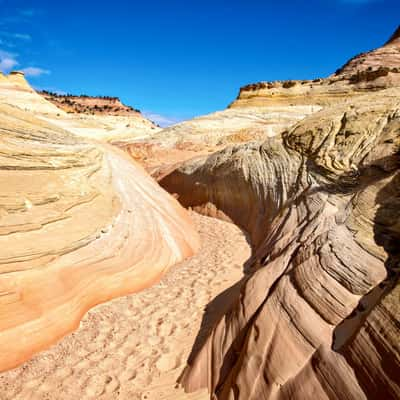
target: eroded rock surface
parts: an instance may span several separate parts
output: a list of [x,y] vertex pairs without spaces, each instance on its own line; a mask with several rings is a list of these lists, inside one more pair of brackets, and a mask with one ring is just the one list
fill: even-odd
[[124,143],[114,143],[129,153],[133,159],[141,163],[155,178],[160,179],[188,159],[212,153],[232,144],[249,142],[257,140],[264,140],[269,137],[275,136],[305,117],[322,108],[318,106],[287,106],[260,107],[241,109],[229,109],[192,119],[164,129],[147,138]]
[[229,107],[236,108],[295,105],[300,106],[310,105],[322,107],[332,105],[338,102],[347,100],[371,90],[375,91],[400,86],[400,50],[399,27],[389,41],[379,48],[356,56],[330,76],[326,78],[319,78],[312,80],[297,80],[254,83],[241,88],[238,97]]
[[[141,138],[145,138],[160,130],[157,126],[138,112],[115,102],[102,99],[90,98],[82,98],[81,101],[89,108],[88,112],[84,112],[84,104],[79,103],[82,108],[78,108],[73,112],[67,107],[56,107],[61,104],[56,101],[51,102],[32,89],[21,72],[13,72],[6,76],[0,72],[0,103],[11,105],[30,112],[38,118],[42,119],[80,136],[104,142],[125,141]],[[96,113],[90,111],[90,107],[94,107],[96,103],[113,107],[114,112],[109,109]],[[114,108],[121,108],[120,112],[115,111]]]
[[323,110],[298,123],[281,137],[272,138],[261,144],[248,144],[230,147],[209,157],[187,163],[160,181],[163,187],[176,194],[182,204],[210,214],[227,216],[249,232],[254,250],[242,291],[233,306],[213,328],[201,349],[194,351],[182,379],[186,390],[191,391],[207,386],[212,398],[257,400],[262,399],[398,399],[400,395],[400,301],[399,297],[400,187],[400,105],[398,88],[375,94],[365,95]]
[[81,318],[88,309],[112,298],[137,291],[157,281],[170,266],[193,254],[198,248],[197,234],[185,210],[122,152],[110,146],[84,140],[17,107],[0,102],[0,219],[0,371],[12,368],[77,327]]

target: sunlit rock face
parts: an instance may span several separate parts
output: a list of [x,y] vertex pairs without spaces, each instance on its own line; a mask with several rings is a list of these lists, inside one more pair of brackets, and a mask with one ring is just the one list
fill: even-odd
[[154,123],[143,116],[140,111],[124,104],[116,97],[107,97],[82,95],[78,96],[59,94],[43,91],[38,94],[64,112],[56,116],[51,116],[50,121],[80,136],[111,143],[116,142],[122,142],[146,138],[160,130]]
[[345,77],[349,79],[350,83],[367,82],[373,87],[374,83],[377,87],[382,86],[392,86],[395,82],[399,87],[400,83],[400,25],[385,45],[377,49],[357,55],[336,72],[337,76]]
[[0,104],[7,104],[21,109],[25,111],[33,112],[37,115],[56,115],[59,113],[65,114],[61,110],[44,99],[34,91],[26,80],[23,73],[19,72],[13,72],[8,75],[0,74]]
[[181,381],[189,392],[207,386],[212,397],[219,400],[232,399],[398,399],[400,395],[400,309],[399,305],[400,181],[400,105],[398,88],[369,94],[325,109],[303,120],[280,136],[269,139],[262,144],[246,144],[229,147],[211,156],[186,163],[161,181],[161,185],[176,195],[181,203],[206,213],[229,218],[249,232],[254,250],[239,297],[232,302],[229,310],[194,351]]
[[[122,142],[140,138],[146,138],[160,129],[138,112],[119,103],[103,99],[89,98],[81,99],[84,104],[77,108],[83,112],[70,112],[69,107],[56,107],[61,103],[48,101],[49,96],[41,96],[29,85],[22,72],[13,72],[8,75],[0,74],[0,103],[7,104],[32,113],[37,117],[59,127],[82,137],[104,142]],[[105,105],[112,108],[112,112],[108,109],[98,113],[93,112],[96,101],[99,108]],[[89,107],[89,111],[83,113],[84,107]],[[119,113],[115,109],[121,110]]]
[[398,28],[389,41],[380,48],[359,55],[353,58],[329,77],[310,80],[298,80],[267,82],[260,82],[242,87],[237,98],[229,107],[234,108],[296,105],[299,106],[310,105],[323,107],[335,104],[339,101],[344,101],[371,90],[383,90],[387,88],[400,86],[400,51],[399,30]]
[[0,219],[0,370],[9,369],[28,359],[33,353],[43,349],[78,326],[81,317],[90,307],[113,298],[140,290],[156,282],[170,266],[193,254],[198,248],[197,234],[185,210],[122,152],[108,145],[88,142],[13,105],[4,104],[0,101]]
[[217,112],[189,120],[164,129],[145,139],[128,142],[115,143],[124,150],[136,161],[143,165],[150,174],[158,180],[170,172],[183,162],[196,157],[212,153],[234,143],[243,143],[258,140],[264,140],[281,132],[306,116],[320,109],[320,107],[305,106],[295,107],[285,107],[247,108],[246,110],[232,109]]
[[267,137],[274,136],[313,112],[318,111],[321,107],[299,106],[300,107],[263,107],[247,108],[246,110],[234,109],[228,109],[203,116],[186,121],[165,129],[160,132],[155,134],[152,139],[159,142],[168,147],[190,144],[194,146],[206,146],[213,147],[245,142],[253,140],[262,140]]
[[398,29],[383,47],[355,57],[332,75],[324,79],[263,82],[248,85],[241,88],[238,97],[227,109],[182,122],[145,137],[117,143],[134,159],[140,162],[155,178],[160,179],[177,167],[178,164],[192,158],[217,151],[229,145],[263,140],[280,134],[308,116],[324,108],[344,101],[348,101],[365,93],[400,86],[400,48]]

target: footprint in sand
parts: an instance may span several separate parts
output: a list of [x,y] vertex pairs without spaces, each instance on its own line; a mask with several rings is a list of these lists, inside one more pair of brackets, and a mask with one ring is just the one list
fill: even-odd
[[175,354],[169,353],[168,354],[164,354],[157,360],[156,365],[157,369],[161,372],[167,372],[177,368],[178,364],[177,356]]

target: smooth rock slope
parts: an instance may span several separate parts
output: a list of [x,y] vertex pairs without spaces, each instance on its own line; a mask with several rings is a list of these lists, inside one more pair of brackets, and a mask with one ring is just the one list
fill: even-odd
[[[137,111],[128,109],[126,106],[104,100],[89,98],[84,99],[88,106],[93,108],[97,104],[113,104],[117,108],[123,108],[121,112],[115,112],[108,109],[99,113],[89,112],[72,112],[67,108],[60,108],[58,102],[53,103],[32,89],[21,72],[12,72],[7,76],[0,73],[0,103],[11,105],[30,112],[38,118],[49,122],[82,137],[100,141],[107,142],[131,140],[141,138],[145,138],[159,130],[159,128]],[[78,108],[79,111],[84,109]]]
[[[86,141],[15,106],[0,102],[0,185],[2,189],[0,200],[0,370],[5,370],[16,366],[78,326],[80,320],[87,310],[97,304],[144,288],[157,281],[170,266],[193,254],[199,247],[197,234],[185,210],[150,178],[140,166],[136,165],[120,151],[109,146]],[[36,98],[37,94],[24,91],[23,96]]]

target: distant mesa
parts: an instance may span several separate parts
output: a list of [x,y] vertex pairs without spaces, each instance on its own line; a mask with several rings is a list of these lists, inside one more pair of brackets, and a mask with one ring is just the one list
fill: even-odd
[[90,96],[83,94],[79,95],[65,94],[60,94],[44,90],[37,92],[47,100],[68,113],[79,113],[100,115],[128,116],[141,114],[140,110],[134,108],[130,106],[123,104],[118,97],[106,96]]

